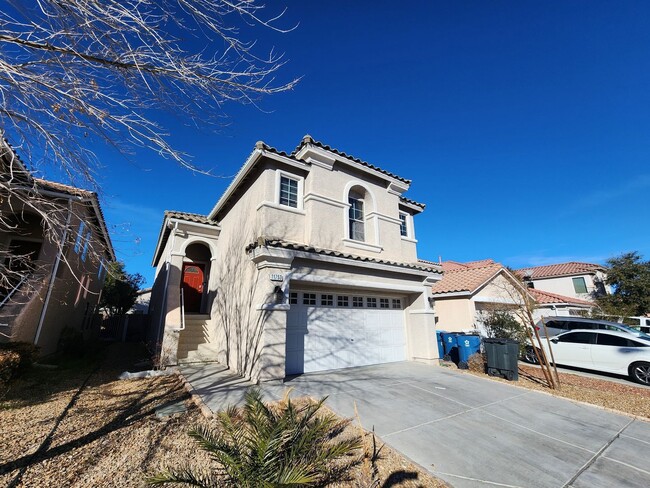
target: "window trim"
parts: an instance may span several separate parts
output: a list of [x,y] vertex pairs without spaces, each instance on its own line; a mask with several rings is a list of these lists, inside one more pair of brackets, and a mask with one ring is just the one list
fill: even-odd
[[[303,193],[304,185],[304,177],[299,176],[279,169],[277,169],[276,174],[274,202],[279,208],[296,211],[296,210],[301,211],[303,210],[304,191]],[[297,206],[294,207],[280,203],[281,185],[281,181],[283,177],[297,182]]]
[[[572,280],[574,291],[577,294],[585,294],[589,293],[588,290],[585,278],[581,276],[579,277],[573,277]],[[584,285],[584,290],[586,291],[578,291],[576,284],[577,279],[578,280],[582,280],[582,285]]]
[[[347,231],[348,237],[351,241],[365,243],[366,241],[366,224],[367,220],[366,215],[366,203],[364,198],[358,198],[351,196],[350,191],[348,194],[348,208]],[[352,226],[353,222],[362,224],[362,238],[360,239],[353,237]],[[354,206],[353,202],[361,202],[361,219],[353,218],[353,213],[357,213],[357,209]]]
[[403,238],[410,238],[411,236],[410,230],[411,226],[409,220],[409,214],[406,212],[400,211],[399,214],[400,226],[399,224],[400,230],[400,236]]

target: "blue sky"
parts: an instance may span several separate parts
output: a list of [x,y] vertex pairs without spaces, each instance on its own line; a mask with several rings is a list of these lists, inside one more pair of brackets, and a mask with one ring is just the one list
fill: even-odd
[[650,104],[650,2],[429,1],[397,3],[384,1],[337,2],[332,0],[271,2],[274,9],[284,2],[288,8],[282,25],[299,25],[290,34],[254,30],[259,46],[284,51],[287,61],[282,78],[304,77],[293,91],[264,99],[259,107],[227,105],[228,125],[216,133],[185,126],[181,115],[160,114],[159,119],[171,131],[171,143],[192,154],[197,165],[213,169],[218,178],[193,174],[148,151],[128,160],[102,147],[93,148],[106,167],[99,178],[103,188],[103,206],[118,253],[130,272],[140,272],[152,283],[154,271],[150,264],[165,208],[207,214],[259,139],[282,150],[292,150],[304,134],[414,181],[407,196],[428,205],[415,222],[420,258],[466,261],[490,257],[514,268],[572,260],[602,262],[608,257],[635,249],[650,259]]

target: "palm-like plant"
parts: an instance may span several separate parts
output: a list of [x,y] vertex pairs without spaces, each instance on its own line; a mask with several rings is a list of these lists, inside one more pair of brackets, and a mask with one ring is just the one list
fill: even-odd
[[201,448],[209,452],[216,465],[214,469],[201,473],[188,467],[165,471],[147,480],[149,484],[181,483],[204,487],[260,487],[309,486],[324,483],[337,471],[332,469],[335,462],[361,446],[361,438],[336,439],[349,422],[319,411],[326,399],[307,402],[299,406],[291,402],[288,395],[277,405],[266,405],[259,390],[251,388],[246,395],[243,410],[232,407],[218,414],[216,430],[205,426],[194,429],[188,434],[197,441]]

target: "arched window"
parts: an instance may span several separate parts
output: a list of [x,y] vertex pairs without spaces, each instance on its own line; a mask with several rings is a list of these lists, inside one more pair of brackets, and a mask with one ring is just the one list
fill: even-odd
[[348,223],[349,221],[349,238],[358,241],[365,241],[365,227],[364,204],[364,194],[358,191],[351,190],[348,196],[348,200],[350,205]]

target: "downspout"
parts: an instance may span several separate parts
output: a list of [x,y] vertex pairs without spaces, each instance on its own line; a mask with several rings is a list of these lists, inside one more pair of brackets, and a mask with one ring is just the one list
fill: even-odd
[[178,221],[174,221],[174,226],[172,230],[172,235],[170,243],[169,250],[166,262],[166,272],[165,279],[164,292],[162,304],[161,309],[161,314],[159,322],[159,327],[157,339],[156,344],[160,344],[162,355],[161,335],[163,331],[163,322],[167,312],[166,310],[168,289],[170,271],[171,263],[171,257],[175,241],[176,233],[178,229]]
[[39,321],[34,340],[34,345],[38,345],[38,343],[47,311],[49,303],[54,286],[54,281],[55,281],[67,237],[72,213],[71,211],[72,199],[68,197],[68,213],[60,247],[58,251],[57,256],[51,275],[49,282],[45,300],[40,316]]

